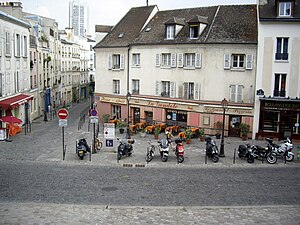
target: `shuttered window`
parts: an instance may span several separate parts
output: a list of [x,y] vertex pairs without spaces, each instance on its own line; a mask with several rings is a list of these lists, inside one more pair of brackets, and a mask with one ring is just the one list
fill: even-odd
[[233,102],[242,103],[243,101],[243,90],[244,86],[242,85],[230,85],[230,101]]

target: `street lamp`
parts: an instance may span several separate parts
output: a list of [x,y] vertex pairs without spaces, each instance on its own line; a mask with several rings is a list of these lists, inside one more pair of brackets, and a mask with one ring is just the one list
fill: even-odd
[[127,131],[126,138],[128,139],[132,138],[130,136],[129,124],[129,120],[130,108],[129,102],[131,98],[131,95],[129,91],[126,96],[127,104]]
[[221,157],[225,157],[224,150],[224,136],[225,120],[225,110],[228,106],[228,102],[225,97],[221,102],[221,103],[223,110],[223,118],[222,133],[222,137],[221,141],[220,152],[219,156]]

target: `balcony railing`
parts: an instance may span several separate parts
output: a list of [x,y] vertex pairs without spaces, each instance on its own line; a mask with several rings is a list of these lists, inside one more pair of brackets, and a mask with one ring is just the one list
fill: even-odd
[[273,95],[275,97],[285,97],[286,95],[286,91],[282,91],[274,90]]

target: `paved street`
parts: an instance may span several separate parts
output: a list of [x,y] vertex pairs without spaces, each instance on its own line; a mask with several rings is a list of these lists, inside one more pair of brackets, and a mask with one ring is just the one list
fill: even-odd
[[[126,157],[117,162],[115,150],[106,148],[97,153],[92,155],[92,161],[88,156],[81,161],[75,153],[75,140],[80,137],[86,137],[91,144],[92,133],[88,131],[87,120],[81,130],[77,130],[77,124],[80,111],[86,107],[88,103],[81,103],[69,109],[70,115],[65,133],[65,142],[67,146],[66,160],[62,161],[62,133],[59,127],[57,118],[45,124],[41,119],[33,122],[32,132],[27,135],[22,133],[12,138],[12,142],[0,142],[0,224],[299,224],[300,219],[299,215],[300,165],[296,160],[286,164],[281,158],[274,166],[259,161],[249,164],[244,160],[237,158],[234,165],[234,149],[243,142],[238,138],[225,138],[225,156],[216,164],[209,161],[205,165],[204,142],[194,139],[191,145],[185,145],[186,157],[183,164],[177,164],[175,156],[172,151],[168,161],[163,163],[158,155],[147,165],[145,159],[147,140],[153,140],[153,134],[141,139],[138,133],[134,136],[136,140],[133,157]],[[256,142],[264,146],[264,141]],[[99,135],[103,140],[103,131]]]

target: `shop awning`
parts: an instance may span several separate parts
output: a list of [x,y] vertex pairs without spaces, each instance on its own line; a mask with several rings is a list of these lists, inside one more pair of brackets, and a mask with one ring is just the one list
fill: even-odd
[[19,94],[12,97],[2,100],[0,100],[0,107],[5,110],[9,109],[13,109],[22,105],[33,99],[33,96],[28,95],[24,94]]

